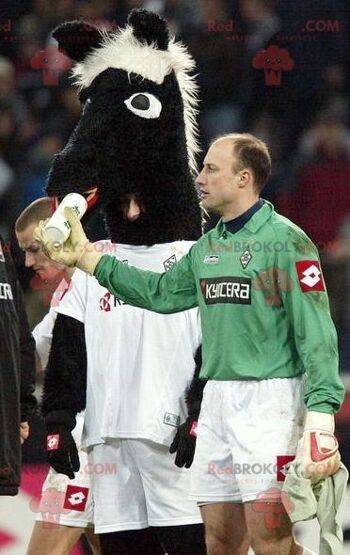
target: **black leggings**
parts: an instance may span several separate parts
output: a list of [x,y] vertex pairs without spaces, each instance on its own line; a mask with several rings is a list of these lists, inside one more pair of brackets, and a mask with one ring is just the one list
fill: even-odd
[[147,529],[103,534],[99,535],[103,555],[164,555],[165,552],[169,555],[205,555],[206,553],[203,524],[188,525],[165,527],[151,527]]

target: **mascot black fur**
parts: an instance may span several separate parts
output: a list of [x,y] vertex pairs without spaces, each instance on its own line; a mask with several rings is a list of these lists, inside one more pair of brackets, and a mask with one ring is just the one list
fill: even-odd
[[[196,240],[201,234],[201,213],[193,179],[195,169],[197,88],[191,73],[194,63],[184,46],[170,38],[165,20],[145,10],[134,10],[130,15],[126,29],[109,32],[101,31],[86,22],[73,21],[62,24],[53,33],[61,50],[75,62],[73,73],[83,107],[81,117],[66,146],[55,158],[48,179],[47,194],[59,200],[71,191],[86,195],[90,209],[83,221],[84,226],[100,206],[103,211],[112,243],[149,246],[186,240]],[[75,414],[85,408],[86,376],[86,351],[84,325],[73,318],[59,314],[54,329],[52,347],[46,374],[42,410],[50,434],[58,428],[72,430]],[[156,527],[156,532],[163,549],[146,546],[148,539],[137,535],[140,531],[101,535],[104,553],[139,553],[156,555],[164,550],[171,555],[205,554],[202,525]],[[171,450],[176,452],[176,465],[190,467],[194,453],[195,439],[190,433],[192,424],[198,417],[204,383],[197,379],[201,362],[198,350],[195,375],[187,393],[188,419],[178,429]],[[133,222],[125,218],[125,204],[132,195],[138,202],[142,212]],[[50,455],[50,463],[58,471],[65,470],[69,449]],[[175,255],[166,264],[176,263]]]

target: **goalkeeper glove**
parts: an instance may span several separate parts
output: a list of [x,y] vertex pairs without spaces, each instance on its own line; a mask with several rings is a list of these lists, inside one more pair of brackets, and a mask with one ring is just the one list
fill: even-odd
[[193,460],[195,449],[197,420],[194,420],[192,417],[188,417],[184,423],[178,427],[176,435],[168,451],[172,454],[176,452],[175,464],[179,467],[184,467],[189,468],[191,465]]
[[89,274],[93,275],[95,269],[102,256],[96,249],[94,245],[88,241],[79,219],[72,208],[67,207],[63,209],[65,217],[71,228],[70,235],[61,247],[56,244],[45,240],[44,230],[47,220],[39,222],[33,233],[33,238],[41,244],[44,251],[47,256],[54,261],[69,267],[76,267]]
[[299,465],[300,474],[305,478],[309,478],[313,484],[321,480],[336,473],[340,466],[340,457],[337,440],[334,434],[334,415],[312,411],[307,411],[304,432],[298,444],[295,464]]

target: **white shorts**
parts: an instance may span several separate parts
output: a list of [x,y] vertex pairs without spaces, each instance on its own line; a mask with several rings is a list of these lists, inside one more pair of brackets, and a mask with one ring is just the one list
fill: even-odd
[[36,520],[45,522],[50,526],[56,526],[60,525],[76,527],[93,527],[93,507],[91,489],[91,479],[94,469],[89,466],[87,454],[80,449],[81,437],[84,421],[84,415],[80,412],[76,418],[76,426],[72,432],[73,437],[77,445],[78,449],[80,464],[80,468],[79,472],[75,474],[75,478],[71,480],[66,476],[58,473],[51,467],[42,488],[40,503],[36,509]]
[[95,472],[92,483],[94,503],[94,520],[96,533],[103,533],[126,530],[140,529],[150,526],[172,526],[198,523],[202,522],[199,510],[195,502],[189,498],[190,474],[188,469],[179,469],[174,462],[174,455],[170,455],[166,446],[157,444],[148,440],[134,439],[110,439],[106,444],[96,445],[89,451],[88,456],[91,468],[103,470],[99,473]]
[[191,470],[191,496],[200,504],[222,502],[246,502],[272,495],[274,487],[281,491],[284,479],[284,465],[295,457],[298,440],[302,434],[305,415],[304,392],[304,378],[299,378],[233,381],[209,381],[205,386],[199,421],[195,455]]

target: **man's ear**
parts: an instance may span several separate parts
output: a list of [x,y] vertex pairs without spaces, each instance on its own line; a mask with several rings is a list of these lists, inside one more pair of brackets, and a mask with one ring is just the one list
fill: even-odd
[[69,21],[59,25],[53,30],[52,35],[57,41],[59,50],[72,60],[76,62],[80,62],[84,60],[87,55],[95,48],[99,47],[104,37],[97,27],[87,22],[75,20],[76,21]]
[[252,178],[252,173],[248,170],[242,170],[240,173],[239,182],[238,187],[241,188],[245,187],[249,182]]

